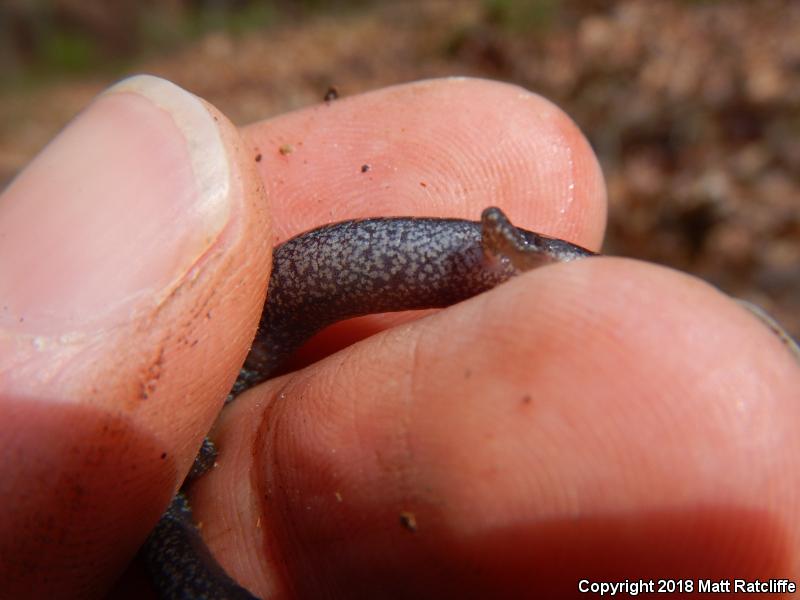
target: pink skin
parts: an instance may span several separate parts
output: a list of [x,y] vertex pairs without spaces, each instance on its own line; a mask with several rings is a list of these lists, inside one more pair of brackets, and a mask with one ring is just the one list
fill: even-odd
[[[4,456],[0,492],[0,597],[88,597],[102,595],[124,569],[188,469],[205,430],[213,423],[245,353],[262,308],[271,252],[263,237],[269,226],[263,192],[249,153],[234,127],[214,109],[167,82],[152,78],[128,81],[126,89],[103,95],[84,111],[25,169],[0,198],[0,422],[0,456]],[[210,182],[191,176],[196,167],[217,177]],[[157,105],[132,89],[139,85],[157,99]],[[162,106],[171,104],[182,116],[173,118]],[[194,144],[188,145],[179,122]]]
[[[711,287],[681,273],[629,260],[601,258],[540,269],[460,305],[387,329],[396,321],[377,315],[337,329],[352,340],[365,331],[386,330],[304,369],[256,387],[227,409],[213,432],[222,449],[218,467],[192,487],[192,497],[205,539],[231,574],[258,595],[273,597],[469,597],[574,594],[580,578],[799,577],[800,407],[800,369],[774,336],[753,317]],[[597,249],[604,229],[605,195],[599,167],[584,138],[568,118],[545,100],[515,87],[476,80],[444,80],[394,87],[285,115],[243,129],[244,144],[230,143],[246,193],[231,191],[230,222],[200,259],[198,273],[169,302],[169,318],[154,316],[147,327],[122,327],[130,360],[120,360],[117,329],[107,336],[71,358],[69,378],[56,379],[44,395],[34,382],[14,378],[14,397],[36,397],[59,416],[40,425],[38,404],[2,397],[20,433],[12,437],[12,478],[43,459],[45,441],[59,440],[89,415],[119,414],[121,435],[107,437],[104,447],[134,458],[165,446],[178,456],[169,475],[154,460],[150,475],[115,478],[119,496],[101,522],[102,536],[69,532],[82,551],[66,570],[62,555],[45,555],[34,568],[54,568],[62,583],[75,589],[91,575],[100,594],[154,520],[153,510],[131,511],[130,506],[165,502],[188,462],[202,421],[217,407],[253,332],[253,301],[262,285],[267,226],[249,170],[255,164],[268,194],[276,242],[325,222],[375,214],[476,217],[486,205],[500,205],[517,225]],[[186,325],[202,343],[166,346],[166,363],[158,398],[165,410],[138,409],[136,382],[159,340],[173,339],[175,321]],[[33,485],[27,505],[2,486],[7,513],[33,524],[10,529],[40,540],[35,510],[75,519],[54,484],[44,495]],[[112,474],[58,452],[45,458],[56,473],[68,467],[99,488]],[[188,318],[213,290],[214,318],[197,322]],[[209,251],[227,260],[228,271],[208,267]],[[2,364],[26,364],[5,345]],[[92,558],[105,552],[117,557],[99,570]],[[187,382],[193,382],[198,399],[185,403]],[[400,525],[401,515],[416,520],[416,533]],[[98,518],[88,505],[81,514],[84,524]],[[0,517],[0,540],[11,525]],[[87,403],[79,390],[98,390]],[[183,264],[178,249],[170,264]]]

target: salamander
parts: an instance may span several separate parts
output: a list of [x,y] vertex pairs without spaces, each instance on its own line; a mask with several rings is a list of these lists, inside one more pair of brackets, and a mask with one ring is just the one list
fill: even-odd
[[[485,208],[479,221],[417,217],[350,220],[321,227],[292,238],[275,248],[266,302],[252,346],[228,399],[280,373],[288,357],[315,333],[340,320],[368,314],[449,306],[488,290],[525,271],[554,262],[565,262],[596,255],[585,248],[513,226],[499,208]],[[193,520],[190,506],[183,492],[178,493],[146,542],[142,552],[157,591],[164,600],[255,600],[254,596],[228,576],[205,545]],[[206,440],[187,481],[199,476],[213,464],[215,452],[212,442]]]

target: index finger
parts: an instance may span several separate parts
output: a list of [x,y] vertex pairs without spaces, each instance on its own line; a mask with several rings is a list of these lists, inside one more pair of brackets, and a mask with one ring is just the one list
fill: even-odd
[[[399,85],[319,105],[251,125],[243,131],[272,204],[274,245],[319,225],[353,218],[383,216],[455,217],[477,220],[486,206],[500,206],[515,225],[572,242],[596,251],[600,246],[606,222],[606,194],[600,166],[588,142],[570,118],[550,101],[518,86],[478,79],[450,78]],[[327,329],[298,353],[293,365],[304,365],[383,329],[409,319],[408,313],[360,317]]]
[[276,242],[324,223],[371,216],[424,216],[459,217],[477,220],[483,207],[499,205],[517,225],[595,249],[599,248],[605,226],[606,198],[602,173],[589,144],[569,117],[547,99],[517,86],[477,79],[451,78],[400,85],[311,107],[249,126],[242,132],[252,145],[267,192],[272,201]]

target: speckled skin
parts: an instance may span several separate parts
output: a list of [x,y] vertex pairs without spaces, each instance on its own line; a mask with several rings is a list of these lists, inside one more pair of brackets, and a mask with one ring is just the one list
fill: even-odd
[[234,395],[279,373],[282,361],[318,331],[340,320],[373,313],[445,307],[486,291],[522,272],[550,262],[563,262],[590,255],[590,251],[568,243],[514,227],[498,208],[487,208],[480,222],[455,219],[417,218],[381,218],[347,221],[326,226],[292,238],[275,249],[268,297],[253,345],[233,390]]
[[192,513],[185,495],[179,491],[150,535],[143,549],[143,556],[154,586],[162,598],[188,600],[258,600],[251,593],[234,582],[212,556],[193,523]]
[[[570,243],[513,227],[499,208],[486,208],[480,222],[452,219],[416,218],[382,218],[348,221],[322,227],[290,239],[275,249],[267,299],[254,343],[231,393],[231,397],[279,373],[284,360],[315,333],[336,321],[366,314],[449,306],[492,288],[519,273],[552,262],[565,262],[595,254]],[[182,492],[178,494],[144,546],[143,553],[160,596],[166,600],[256,599],[228,577],[205,546],[192,520],[191,511]],[[197,477],[213,461],[213,447],[206,442],[192,472]]]

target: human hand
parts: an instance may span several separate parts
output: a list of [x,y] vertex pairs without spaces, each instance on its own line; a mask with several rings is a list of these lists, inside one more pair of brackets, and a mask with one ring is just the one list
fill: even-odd
[[[574,594],[581,578],[796,577],[797,405],[798,369],[779,342],[758,321],[712,288],[682,274],[629,260],[600,258],[536,270],[435,316],[394,327],[307,368],[252,389],[224,412],[213,434],[221,449],[219,467],[193,485],[191,499],[208,544],[231,575],[260,596],[517,596]],[[263,295],[270,244],[325,222],[360,216],[417,215],[475,218],[486,205],[500,205],[518,225],[597,249],[604,228],[605,200],[600,170],[585,140],[560,110],[519,88],[474,80],[445,80],[392,88],[293,113],[245,128],[241,145],[228,125],[220,125],[232,174],[224,226],[195,238],[198,217],[208,229],[207,203],[173,187],[187,172],[181,146],[165,161],[146,150],[170,146],[170,123],[143,124],[141,100],[115,98],[100,132],[114,132],[94,157],[66,170],[79,184],[41,193],[63,163],[43,154],[0,203],[0,228],[24,233],[25,273],[37,273],[50,257],[29,233],[40,218],[65,237],[59,249],[86,239],[85,225],[102,235],[91,257],[107,258],[111,283],[92,288],[75,276],[56,279],[60,287],[2,293],[19,315],[37,297],[85,315],[66,342],[25,351],[33,336],[5,319],[3,390],[13,436],[3,436],[15,458],[3,491],[6,509],[0,540],[26,539],[27,573],[48,573],[64,589],[108,585],[177,485],[245,353]],[[163,216],[159,202],[181,197],[161,230],[131,243],[123,232],[139,230],[121,215],[135,199],[153,199],[151,218]],[[110,215],[103,223],[60,222],[48,204],[66,195]],[[369,317],[336,329],[349,339],[398,323],[394,318]],[[111,328],[88,319],[117,302],[102,293],[140,302],[117,312]],[[160,288],[136,278],[142,264],[167,264]],[[257,186],[265,184],[275,231],[271,238]],[[64,501],[72,480],[82,484],[84,503]],[[33,333],[59,338],[65,326],[50,322]],[[110,182],[121,191],[112,208],[101,202]],[[5,227],[24,201],[39,209]],[[54,522],[57,554],[40,551]],[[20,555],[11,543],[1,542],[3,559]],[[84,187],[109,172],[117,174],[89,191]],[[154,136],[142,145],[127,142],[139,134]]]
[[214,109],[169,83],[152,77],[125,81],[87,107],[11,184],[0,199],[0,291],[2,323],[0,383],[3,471],[0,487],[0,598],[93,597],[106,592],[137,550],[183,478],[204,433],[214,419],[244,357],[263,303],[270,256],[267,209],[251,158],[234,127]]

